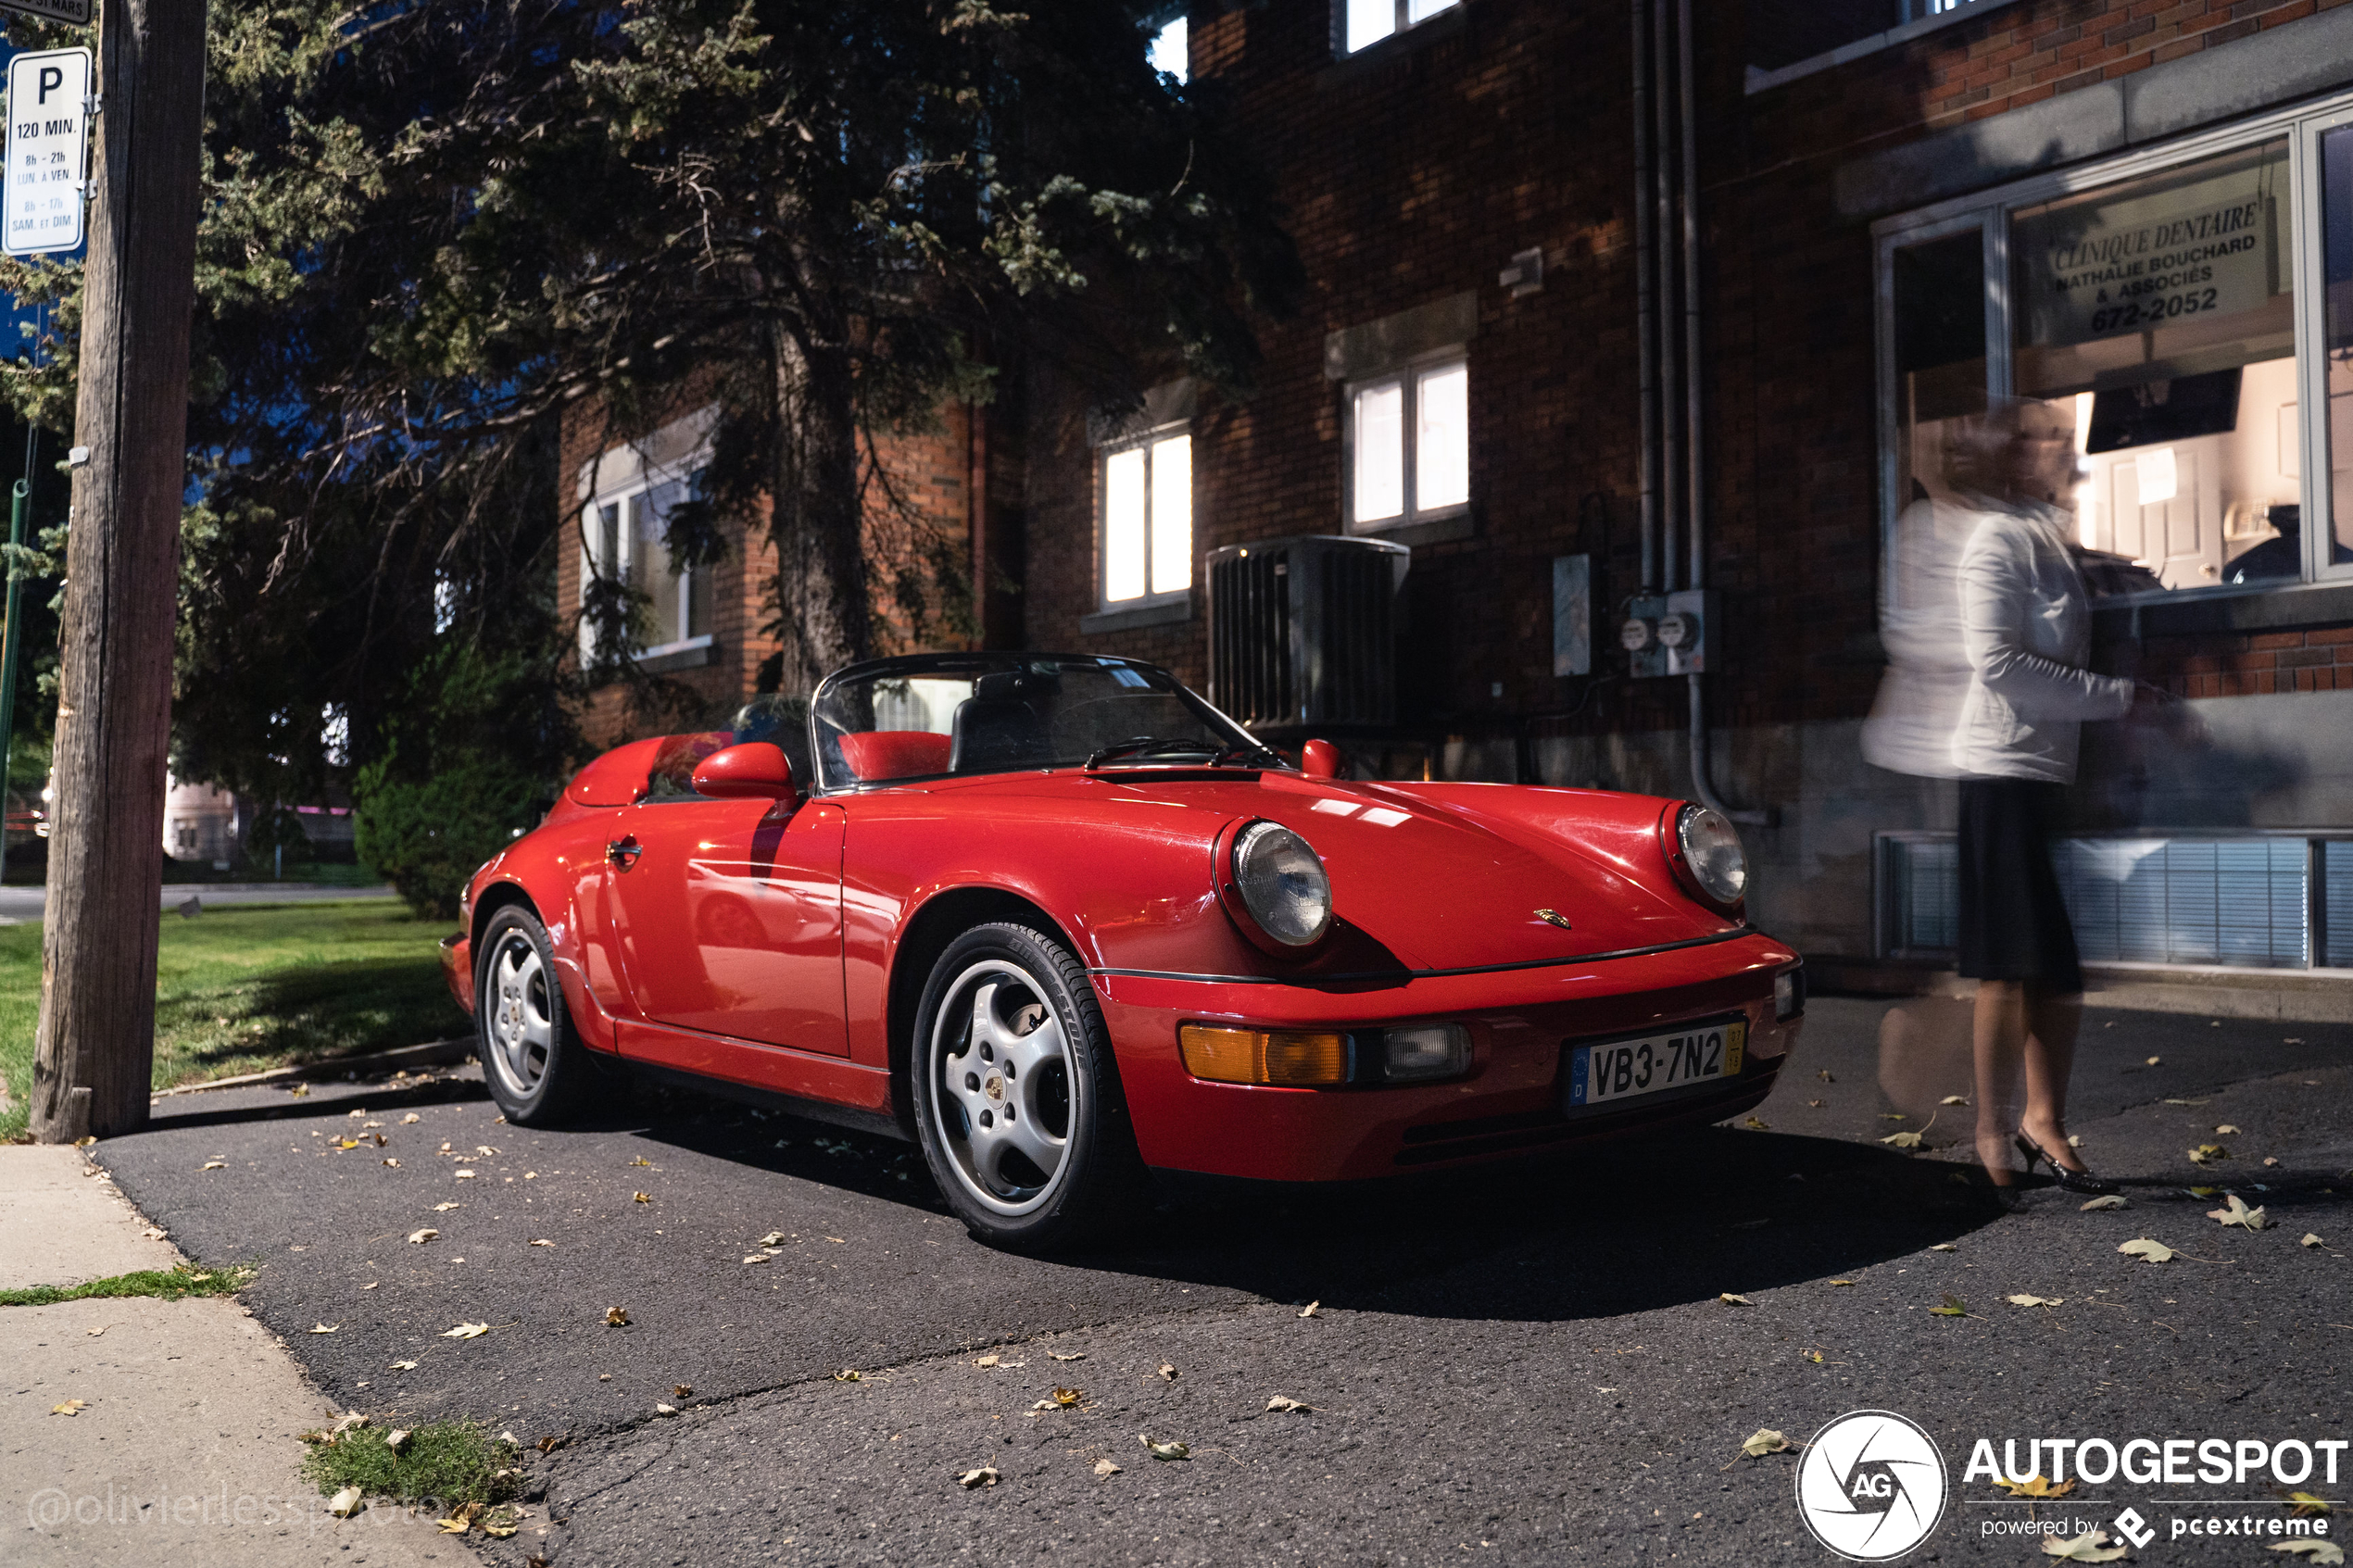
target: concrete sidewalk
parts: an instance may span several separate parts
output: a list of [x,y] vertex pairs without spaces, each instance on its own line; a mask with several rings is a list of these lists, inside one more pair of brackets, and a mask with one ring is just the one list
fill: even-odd
[[[331,1424],[335,1412],[274,1337],[233,1298],[129,1298],[0,1309],[0,1560],[11,1564],[172,1563],[175,1568],[277,1568],[330,1562],[396,1568],[470,1568],[473,1554],[422,1518],[373,1505],[347,1521],[332,1518],[313,1486],[300,1478],[301,1432]],[[0,1146],[0,1288],[78,1283],[179,1262],[179,1255],[78,1149],[61,1147]],[[70,1399],[84,1403],[71,1417],[51,1412]]]

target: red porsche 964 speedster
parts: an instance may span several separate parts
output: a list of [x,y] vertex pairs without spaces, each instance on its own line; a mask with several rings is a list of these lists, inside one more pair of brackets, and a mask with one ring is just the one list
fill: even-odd
[[1295,768],[1160,669],[1116,657],[950,653],[863,662],[829,677],[791,721],[640,741],[607,753],[574,777],[543,823],[474,874],[445,955],[452,990],[473,1015],[489,1088],[512,1122],[542,1125],[575,1108],[608,1058],[918,1141],[942,1194],[978,1237],[1026,1250],[1069,1245],[1114,1223],[1153,1170],[1295,1183],[1399,1175],[1736,1115],[1764,1098],[1795,1036],[1805,999],[1798,954],[1745,922],[1743,851],[1730,823],[1689,802],[1601,791],[1454,783],[1346,781],[1322,741]]

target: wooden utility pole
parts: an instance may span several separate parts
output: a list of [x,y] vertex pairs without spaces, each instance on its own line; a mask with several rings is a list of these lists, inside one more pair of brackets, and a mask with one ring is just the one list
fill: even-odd
[[75,439],[89,454],[73,474],[43,971],[30,1127],[44,1143],[120,1134],[145,1122],[151,1084],[162,828],[177,593],[206,39],[203,0],[104,0],[100,23],[94,198],[83,288]]

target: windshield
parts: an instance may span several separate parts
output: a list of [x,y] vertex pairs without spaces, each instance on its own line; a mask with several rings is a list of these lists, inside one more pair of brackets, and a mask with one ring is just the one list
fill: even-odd
[[1082,766],[1281,765],[1282,760],[1162,670],[1116,659],[950,654],[846,671],[822,685],[812,707],[820,788],[842,788],[903,779]]

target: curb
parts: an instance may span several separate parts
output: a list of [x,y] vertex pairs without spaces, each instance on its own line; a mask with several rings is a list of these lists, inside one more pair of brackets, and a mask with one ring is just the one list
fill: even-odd
[[472,1039],[444,1040],[361,1056],[334,1058],[154,1091],[150,1100],[195,1093],[301,1081],[322,1081],[418,1066],[450,1064],[472,1059],[475,1049]]

